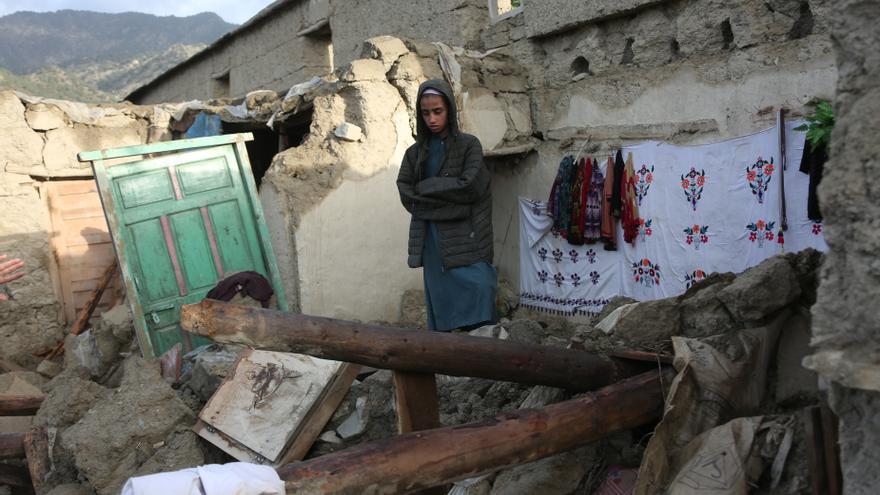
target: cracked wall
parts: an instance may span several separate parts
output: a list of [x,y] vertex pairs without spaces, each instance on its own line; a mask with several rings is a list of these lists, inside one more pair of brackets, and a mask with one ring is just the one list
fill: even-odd
[[16,300],[0,303],[0,358],[9,359],[22,365],[34,365],[36,358],[31,354],[49,348],[66,332],[61,307],[55,286],[57,263],[50,246],[51,227],[46,200],[41,194],[40,184],[48,180],[91,177],[91,169],[76,160],[77,152],[146,143],[153,109],[121,105],[94,106],[69,102],[43,101],[4,90],[0,94],[0,221],[0,254],[24,259],[26,276],[8,285]]

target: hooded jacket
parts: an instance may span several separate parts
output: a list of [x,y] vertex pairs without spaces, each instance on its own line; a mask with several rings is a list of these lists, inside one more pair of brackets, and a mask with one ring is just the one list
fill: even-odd
[[446,139],[445,153],[436,177],[426,177],[425,169],[431,132],[421,115],[417,115],[417,131],[416,142],[405,153],[397,180],[397,185],[403,206],[412,214],[408,248],[408,265],[414,268],[422,266],[422,253],[428,221],[435,222],[443,265],[446,269],[470,265],[480,261],[493,262],[492,201],[490,187],[490,173],[484,164],[481,144],[476,137],[462,132],[458,129],[457,110],[451,87],[441,79],[427,80],[419,87],[416,108],[420,113],[420,101],[426,88],[433,88],[444,94],[448,108],[448,135]]

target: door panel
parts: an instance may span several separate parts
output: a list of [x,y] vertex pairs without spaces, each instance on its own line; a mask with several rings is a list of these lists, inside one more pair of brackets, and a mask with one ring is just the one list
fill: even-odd
[[[106,213],[129,292],[135,294],[132,304],[143,353],[158,356],[180,341],[187,350],[208,340],[191,336],[179,328],[179,305],[197,302],[223,277],[239,271],[253,270],[267,277],[276,292],[280,309],[286,309],[286,303],[259,202],[255,196],[255,189],[243,143],[249,135],[235,135],[170,142],[125,149],[82,154],[80,159],[92,159]],[[171,149],[175,152],[157,157],[105,167],[101,158],[157,153]]]

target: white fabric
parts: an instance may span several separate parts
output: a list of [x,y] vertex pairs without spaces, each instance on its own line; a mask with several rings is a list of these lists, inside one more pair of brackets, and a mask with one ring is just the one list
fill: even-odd
[[122,495],[285,495],[284,483],[273,468],[267,466],[245,463],[229,463],[222,465],[208,465],[171,472],[131,478],[127,481],[122,490]]
[[[810,247],[827,251],[820,225],[807,220],[807,190],[809,178],[798,170],[805,134],[793,130],[800,122],[786,124],[786,158],[785,183],[788,229],[780,243],[782,185],[778,135],[775,127],[758,133],[717,143],[692,146],[679,146],[656,142],[648,142],[625,148],[624,153],[632,152],[639,185],[639,210],[642,227],[634,245],[625,243],[618,227],[618,251],[605,251],[601,244],[573,246],[551,233],[552,219],[548,216],[544,202],[520,198],[521,305],[562,314],[596,314],[611,297],[622,294],[643,301],[680,295],[694,282],[713,272],[740,272],[784,251],[794,252]],[[697,179],[703,187],[685,188],[684,179],[689,187]],[[758,181],[768,173],[770,178],[761,188]],[[588,250],[594,254],[586,262]]]

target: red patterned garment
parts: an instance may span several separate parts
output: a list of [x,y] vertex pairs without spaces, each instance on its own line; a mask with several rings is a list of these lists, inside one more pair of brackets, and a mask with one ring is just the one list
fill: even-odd
[[637,178],[634,169],[632,152],[628,152],[621,184],[622,189],[621,194],[623,206],[622,210],[621,219],[624,235],[625,242],[634,244],[639,234],[639,216],[638,199],[636,189]]

